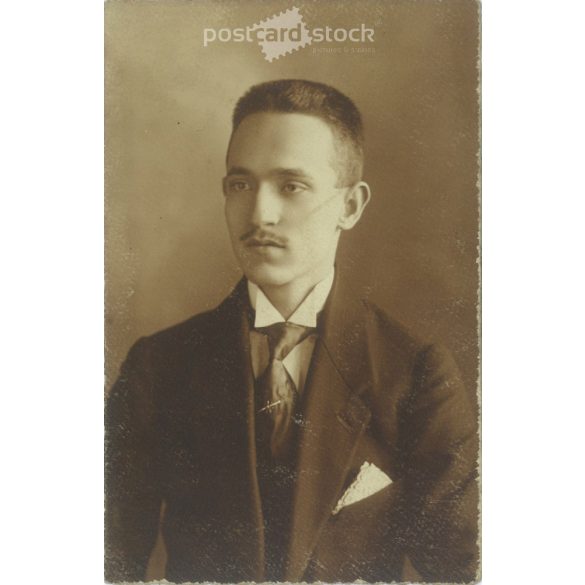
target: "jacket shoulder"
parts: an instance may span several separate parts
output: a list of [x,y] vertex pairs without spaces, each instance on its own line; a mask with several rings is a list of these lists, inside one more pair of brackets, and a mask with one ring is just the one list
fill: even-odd
[[197,363],[207,361],[207,349],[214,339],[221,339],[221,334],[226,331],[225,318],[219,306],[214,309],[197,314],[183,321],[146,336],[140,337],[131,347],[121,368],[118,381],[129,379],[136,380],[140,378],[150,380],[149,385],[177,375],[181,372],[186,371]]
[[368,346],[372,367],[390,371],[395,375],[401,375],[413,379],[422,379],[437,378],[444,379],[460,377],[457,364],[448,348],[441,343],[431,339],[426,339],[414,333],[402,324],[388,315],[385,311],[370,301],[362,300],[365,312],[366,328],[368,339]]
[[232,327],[234,322],[238,319],[244,304],[244,287],[241,281],[224,300],[215,308],[201,312],[187,319],[144,337],[138,340],[137,344],[154,348],[161,351],[168,347],[180,352],[180,347],[198,345],[225,334],[226,328]]
[[218,306],[217,308],[199,313],[185,320],[143,337],[138,341],[144,345],[161,348],[169,346],[175,347],[195,342],[201,337],[215,330],[218,317]]
[[430,344],[414,333],[399,321],[393,318],[384,310],[369,300],[363,299],[361,301],[364,310],[365,320],[365,325],[370,341],[380,343],[394,352],[398,351],[403,357],[410,355],[415,356]]

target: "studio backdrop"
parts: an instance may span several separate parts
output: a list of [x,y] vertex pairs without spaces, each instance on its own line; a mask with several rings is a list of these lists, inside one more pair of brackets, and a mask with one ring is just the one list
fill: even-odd
[[[340,271],[351,275],[352,285],[414,333],[442,343],[453,353],[475,406],[478,402],[479,196],[480,133],[479,5],[471,0],[253,1],[110,1],[106,3],[106,386],[110,388],[131,345],[139,338],[217,306],[242,277],[232,253],[225,222],[222,184],[233,109],[238,98],[252,85],[278,78],[308,79],[331,85],[350,97],[362,112],[365,129],[365,179],[372,189],[372,199],[357,227],[342,235],[337,263]],[[269,36],[268,30],[287,31],[280,38]]]

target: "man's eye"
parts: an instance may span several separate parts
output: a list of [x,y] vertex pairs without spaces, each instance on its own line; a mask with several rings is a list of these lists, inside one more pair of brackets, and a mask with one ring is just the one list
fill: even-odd
[[284,184],[282,188],[282,191],[289,194],[292,194],[300,192],[306,190],[306,186],[302,184],[294,182],[290,182],[285,184]]
[[230,192],[241,192],[246,190],[249,189],[249,183],[245,181],[239,180],[228,183],[228,188]]

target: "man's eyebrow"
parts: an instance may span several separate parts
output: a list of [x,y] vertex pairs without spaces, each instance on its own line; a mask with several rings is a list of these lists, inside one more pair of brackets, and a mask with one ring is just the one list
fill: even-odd
[[277,168],[272,170],[270,174],[278,176],[292,177],[297,178],[303,178],[310,179],[312,176],[302,169],[298,168]]
[[[311,175],[302,169],[298,168],[290,168],[281,167],[270,170],[269,174],[270,176],[285,177],[298,178],[311,179]],[[227,172],[227,176],[242,175],[247,176],[254,175],[253,171],[244,167],[235,166],[230,168]]]
[[253,174],[250,170],[243,167],[230,167],[230,168],[227,173],[227,176],[236,175],[251,175]]

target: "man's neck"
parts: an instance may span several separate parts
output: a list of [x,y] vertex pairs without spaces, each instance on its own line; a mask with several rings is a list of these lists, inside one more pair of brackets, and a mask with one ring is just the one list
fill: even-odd
[[315,276],[314,275],[305,278],[301,278],[281,286],[262,286],[260,287],[267,298],[282,316],[285,320],[289,319],[317,284],[327,277],[328,272]]

